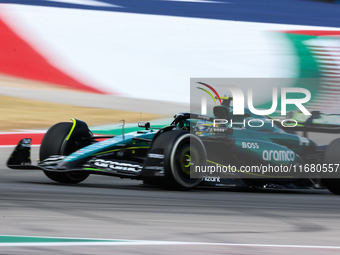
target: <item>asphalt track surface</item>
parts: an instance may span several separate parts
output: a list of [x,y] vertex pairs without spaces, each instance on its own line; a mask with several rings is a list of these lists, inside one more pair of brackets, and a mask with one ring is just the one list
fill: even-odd
[[[38,246],[16,246],[2,247],[0,242],[0,254],[175,254],[339,254],[340,250],[339,234],[340,230],[339,216],[340,212],[340,198],[323,189],[315,190],[257,190],[214,189],[200,188],[187,192],[168,191],[157,188],[142,186],[140,181],[126,180],[102,176],[91,176],[79,185],[61,185],[48,180],[41,171],[30,171],[10,170],[5,167],[5,161],[13,148],[0,148],[0,235],[38,236],[84,238],[117,239],[161,241],[195,242],[195,244],[154,243],[141,245],[124,245]],[[32,159],[36,160],[38,147],[32,147]],[[222,243],[225,245],[214,245],[210,243]]]
[[[340,250],[340,202],[340,197],[332,194],[326,190],[259,190],[211,189],[201,188],[186,192],[167,191],[156,188],[142,186],[141,182],[101,176],[91,176],[79,185],[61,185],[48,180],[41,171],[16,171],[5,168],[5,162],[13,148],[0,148],[0,235],[38,236],[162,241],[194,242],[197,244],[160,244],[101,246],[11,246],[5,247],[0,245],[0,254],[150,254],[313,254],[339,254]],[[313,1],[267,1],[263,0],[229,1],[225,4],[207,4],[160,1],[107,1],[102,2],[121,5],[126,8],[111,8],[112,11],[191,17],[233,20],[329,26],[339,26],[339,5],[322,3]],[[71,8],[90,8],[84,6],[64,4],[51,1],[31,1],[9,0],[0,2],[52,6]],[[37,158],[37,146],[33,150],[33,161]],[[8,90],[9,94],[17,92]]]

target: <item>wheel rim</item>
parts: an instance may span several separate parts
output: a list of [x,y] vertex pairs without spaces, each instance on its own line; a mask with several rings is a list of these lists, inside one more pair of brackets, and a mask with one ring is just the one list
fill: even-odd
[[184,161],[187,161],[185,162],[183,163],[185,164],[187,162],[187,164],[183,166],[186,167],[190,167],[191,163],[191,159],[190,154],[185,154],[184,158],[185,157]]
[[189,141],[184,141],[177,147],[177,151],[174,158],[174,163],[175,167],[178,171],[177,172],[179,177],[184,181],[189,184],[196,183],[197,179],[190,178],[190,173],[195,170],[195,166],[197,166],[200,162],[199,158],[199,154],[195,146],[190,146],[190,145]]

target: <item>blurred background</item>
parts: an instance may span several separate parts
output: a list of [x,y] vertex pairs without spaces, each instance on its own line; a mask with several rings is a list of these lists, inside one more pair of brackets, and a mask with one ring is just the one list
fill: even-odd
[[[139,120],[151,120],[151,124],[168,124],[174,113],[190,109],[190,78],[266,78],[290,81],[279,86],[303,86],[314,91],[315,109],[340,114],[340,1],[286,0],[48,0],[0,0],[0,254],[175,254],[339,254],[339,198],[326,190],[289,190],[281,189],[243,190],[198,188],[189,192],[168,191],[141,185],[139,181],[93,176],[77,186],[53,183],[40,172],[28,171],[11,171],[4,165],[14,146],[23,137],[33,137],[33,145],[39,145],[46,130],[54,123],[76,118],[86,121],[94,132],[100,134],[120,134],[122,119],[126,121],[126,132],[133,130]],[[112,239],[115,246],[65,246],[60,245],[27,247],[14,244],[27,239],[10,239],[7,235],[93,238]],[[117,239],[150,240],[143,244],[122,242]],[[254,94],[269,91],[270,86],[259,85]],[[318,80],[317,84],[300,84],[301,80],[307,78]],[[38,146],[32,146],[32,160],[38,157]],[[170,243],[166,241],[195,242],[191,244]],[[8,247],[3,244],[11,240],[15,243]]]
[[93,126],[116,123],[123,118],[129,123],[145,120],[169,118],[176,112],[188,110],[190,99],[190,78],[324,78],[323,90],[325,99],[334,96],[334,88],[338,86],[340,51],[340,29],[336,27],[340,20],[340,6],[338,1],[314,1],[292,0],[281,1],[191,0],[49,0],[1,0],[0,5],[0,83],[1,131],[44,129],[59,121],[65,121],[72,117],[83,119]]

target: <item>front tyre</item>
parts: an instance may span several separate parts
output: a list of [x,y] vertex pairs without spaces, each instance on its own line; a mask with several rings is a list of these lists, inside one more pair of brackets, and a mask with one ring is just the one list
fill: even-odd
[[204,166],[206,163],[206,152],[203,144],[198,137],[186,131],[180,130],[169,131],[162,134],[154,141],[153,148],[163,148],[165,157],[164,160],[164,168],[165,176],[161,184],[164,188],[173,189],[186,190],[191,189],[198,185],[202,179],[201,174],[193,175],[196,166]]
[[[40,159],[41,161],[53,155],[68,155],[77,150],[77,146],[76,142],[71,140],[67,141],[66,139],[69,134],[72,127],[72,123],[63,122],[53,125],[47,132],[43,138],[40,148]],[[44,171],[45,175],[50,179],[57,182],[62,183],[70,183],[75,184],[84,181],[90,174],[84,173],[63,173],[47,171]]]
[[[323,163],[328,164],[339,164],[340,162],[339,158],[340,144],[340,138],[337,138],[329,144],[324,154]],[[321,180],[323,181],[322,182],[327,189],[333,193],[337,195],[340,195],[340,179],[338,178],[325,178]]]

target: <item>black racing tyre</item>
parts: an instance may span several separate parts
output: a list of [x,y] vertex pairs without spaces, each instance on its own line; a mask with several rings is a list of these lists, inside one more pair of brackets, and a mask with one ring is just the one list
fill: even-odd
[[[329,144],[324,154],[323,161],[323,163],[328,164],[339,164],[340,162],[340,157],[339,153],[340,149],[340,138],[337,138]],[[322,182],[328,190],[337,195],[340,195],[340,179],[338,178],[326,178],[322,179]]]
[[[77,150],[77,144],[73,141],[66,141],[66,138],[70,131],[72,127],[72,123],[64,122],[53,125],[47,132],[43,138],[40,148],[40,159],[41,161],[53,155],[68,155]],[[57,182],[62,183],[71,183],[75,184],[83,181],[90,175],[86,173],[60,173],[56,172],[44,171],[45,175],[50,179]]]
[[322,182],[328,190],[332,192],[333,194],[340,195],[340,179],[336,178],[332,179],[323,179]]
[[193,172],[196,166],[205,166],[206,162],[206,152],[203,144],[199,138],[187,131],[179,130],[165,132],[157,137],[152,146],[154,148],[163,148],[165,157],[164,162],[165,177],[161,182],[161,186],[168,189],[184,190],[188,190],[195,187],[201,182],[202,178],[200,174],[193,176],[196,178],[191,178],[190,176]]

